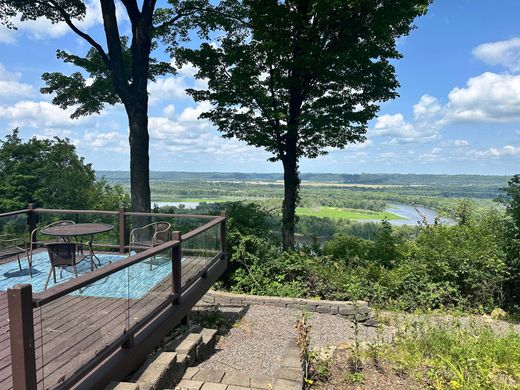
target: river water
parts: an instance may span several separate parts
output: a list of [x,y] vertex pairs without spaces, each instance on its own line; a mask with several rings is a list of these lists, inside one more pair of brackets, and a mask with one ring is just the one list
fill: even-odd
[[[436,211],[425,207],[416,207],[399,203],[389,203],[389,204],[385,211],[391,212],[400,216],[404,219],[394,220],[389,220],[390,224],[398,226],[405,225],[417,225],[421,218],[417,210],[427,218],[428,223],[433,224],[437,215]],[[165,206],[173,206],[178,207],[183,204],[186,209],[195,209],[199,204],[199,202],[153,202],[151,205],[156,204],[160,207]],[[456,224],[455,220],[451,218],[441,218],[440,221],[450,225]],[[378,219],[370,219],[368,220],[357,220],[361,222],[382,222]]]
[[[433,225],[435,219],[438,215],[436,211],[428,208],[422,207],[416,207],[404,204],[398,203],[390,203],[386,209],[386,211],[391,212],[400,216],[404,218],[399,220],[388,220],[393,225],[417,225],[420,220],[421,222],[421,215],[417,212],[419,211],[422,215],[426,217],[428,223]],[[447,224],[452,225],[456,224],[456,220],[449,218],[440,218],[440,222]],[[378,223],[378,220],[374,221]]]

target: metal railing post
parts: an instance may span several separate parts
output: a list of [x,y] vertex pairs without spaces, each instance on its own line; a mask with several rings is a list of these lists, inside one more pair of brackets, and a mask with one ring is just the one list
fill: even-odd
[[125,217],[125,210],[122,206],[120,209],[119,207],[119,250],[120,254],[124,254],[125,252],[126,229],[125,222],[126,224]]
[[[29,235],[29,240],[31,240],[31,236],[32,232],[36,229],[37,223],[37,214],[33,211],[36,207],[36,203],[29,203],[28,206],[29,212],[28,210],[27,217],[27,223]],[[35,237],[32,239],[37,242],[36,231],[35,233]],[[30,248],[33,249],[35,248]]]
[[227,227],[226,222],[227,222],[227,212],[225,211],[221,211],[221,216],[225,218],[226,218],[225,220],[221,222],[220,227],[220,232],[221,250],[223,254],[223,259],[226,260],[227,256],[226,257],[227,249],[227,241],[226,243]]
[[9,325],[13,390],[37,390],[37,383],[35,353],[34,324],[32,302],[32,286],[30,285],[16,285],[7,290],[8,300]]
[[179,244],[173,247],[172,250],[172,292],[178,296],[174,303],[176,304],[180,304],[180,298],[182,290],[181,286],[182,280],[182,262],[181,233],[178,231],[174,231],[172,234],[172,240],[179,241]]

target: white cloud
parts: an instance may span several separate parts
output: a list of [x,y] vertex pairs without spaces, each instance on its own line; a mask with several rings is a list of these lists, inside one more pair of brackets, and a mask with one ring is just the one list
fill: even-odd
[[495,66],[496,65],[501,65],[513,72],[520,72],[520,38],[516,37],[511,39],[502,41],[486,43],[479,45],[472,51],[473,55],[487,64]]
[[175,107],[173,104],[169,104],[163,108],[163,112],[166,117],[171,118],[175,113]]
[[506,145],[506,146],[496,149],[498,148],[491,148],[486,151],[485,154],[489,156],[496,157],[509,156],[520,155],[520,147],[516,147],[511,145]]
[[210,103],[206,101],[198,103],[195,107],[186,107],[183,111],[179,116],[179,122],[195,122],[202,126],[208,125],[208,121],[202,121],[198,119],[201,114],[210,110],[212,107]]
[[[198,71],[198,69],[190,62],[188,62],[178,69],[178,74],[183,77],[192,78],[193,78]],[[171,66],[174,66],[173,60],[172,62]]]
[[45,129],[76,127],[90,121],[89,117],[82,117],[78,119],[71,119],[70,116],[73,111],[72,108],[64,110],[48,102],[40,101],[41,102],[27,101],[18,101],[15,105],[7,107],[0,107],[0,118],[4,118],[8,120],[10,126],[14,127],[21,126],[19,127],[47,128]]
[[6,27],[2,25],[0,25],[0,43],[11,44],[15,43],[16,41],[16,36],[15,38],[16,31],[14,30],[9,29]]
[[185,135],[186,131],[186,127],[174,121],[169,118],[163,117],[149,117],[149,129],[150,137],[154,139],[160,140],[164,140],[173,139]]
[[148,90],[150,96],[149,100],[151,104],[155,104],[162,100],[184,99],[188,97],[185,91],[187,87],[183,78],[181,77],[171,76],[173,77],[168,77],[160,78],[153,82],[149,83]]
[[511,120],[520,118],[520,76],[503,74],[503,75],[487,72],[469,79],[465,88],[455,88],[448,94],[449,101],[446,108],[446,114],[443,122],[506,122]]
[[128,138],[125,135],[118,132],[108,132],[104,133],[87,131],[84,135],[81,143],[88,143],[89,148],[96,150],[102,150],[121,153],[127,153],[129,150]]
[[427,123],[417,123],[414,125],[406,121],[401,113],[393,115],[383,115],[377,118],[374,129],[371,133],[374,135],[391,138],[391,140],[386,143],[391,144],[419,142],[426,142],[438,138],[438,134],[434,126]]
[[429,95],[423,95],[418,103],[413,106],[414,112],[414,117],[417,119],[422,119],[431,118],[439,114],[442,110],[441,106],[438,102],[437,98]]
[[447,159],[442,155],[443,150],[442,149],[438,147],[434,147],[429,151],[421,154],[418,158],[419,161],[424,162],[430,162],[441,161]]
[[19,98],[21,97],[26,98],[34,95],[34,91],[31,85],[18,82],[21,78],[21,73],[17,72],[10,72],[6,69],[2,63],[0,63],[0,98],[10,98],[14,97]]
[[469,146],[469,141],[462,139],[458,140],[456,140],[453,142],[455,146]]

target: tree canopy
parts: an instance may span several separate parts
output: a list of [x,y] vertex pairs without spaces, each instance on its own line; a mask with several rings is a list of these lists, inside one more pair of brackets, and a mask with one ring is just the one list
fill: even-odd
[[137,211],[150,211],[148,108],[148,81],[159,75],[175,71],[168,62],[156,61],[151,55],[156,46],[157,37],[163,37],[173,49],[180,41],[189,40],[188,33],[191,27],[199,25],[200,19],[205,15],[204,27],[199,30],[202,34],[206,33],[212,24],[214,8],[208,0],[168,0],[165,8],[157,9],[157,0],[144,0],[139,5],[137,0],[121,0],[131,26],[129,37],[120,34],[115,0],[100,0],[102,14],[105,44],[79,28],[77,21],[86,15],[86,2],[82,0],[0,0],[0,22],[11,28],[16,28],[12,18],[16,16],[22,21],[46,18],[53,23],[63,22],[78,36],[89,44],[90,48],[85,57],[68,53],[62,50],[57,51],[57,57],[82,69],[67,76],[60,73],[44,73],[43,78],[47,85],[41,92],[46,93],[56,93],[52,102],[63,108],[74,106],[75,110],[71,117],[76,117],[98,113],[108,104],[123,103],[128,117],[129,130],[131,186],[132,208]]
[[298,162],[302,157],[313,158],[326,154],[332,148],[343,148],[350,143],[364,142],[368,121],[375,117],[380,103],[397,96],[398,81],[391,61],[401,57],[396,45],[396,39],[411,32],[415,18],[425,13],[431,0],[285,0],[235,0],[238,21],[224,28],[225,32],[219,39],[218,44],[204,42],[198,49],[182,48],[176,52],[180,61],[190,61],[200,69],[196,76],[208,80],[208,88],[204,90],[187,90],[196,100],[212,102],[212,109],[200,115],[214,123],[225,137],[235,137],[257,147],[262,147],[272,154],[271,161],[279,160],[284,164],[286,194],[284,200],[284,243],[286,247],[293,247],[295,208],[298,201]]
[[108,185],[104,180],[96,181],[95,173],[90,164],[85,163],[84,159],[78,156],[74,145],[69,140],[56,137],[52,140],[32,138],[24,143],[19,136],[18,128],[11,133],[7,135],[0,145],[0,211],[7,211],[26,208],[28,203],[35,203],[41,207],[68,209],[83,209],[96,208],[115,209],[120,206],[128,205],[129,200],[122,187]]

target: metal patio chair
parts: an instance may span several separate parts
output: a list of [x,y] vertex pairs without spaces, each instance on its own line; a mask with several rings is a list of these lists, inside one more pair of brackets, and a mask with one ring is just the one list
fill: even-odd
[[66,225],[75,224],[75,222],[71,220],[60,220],[41,227],[36,228],[31,231],[29,240],[30,240],[29,246],[28,257],[30,267],[32,267],[32,259],[34,250],[38,244],[44,245],[50,242],[56,242],[60,241],[57,238],[52,241],[38,241],[37,233],[46,228],[56,226],[62,226]]
[[52,242],[45,245],[47,249],[50,261],[50,270],[45,284],[44,291],[47,287],[52,273],[55,285],[57,283],[56,274],[56,268],[61,268],[60,273],[60,278],[62,278],[62,272],[67,267],[72,267],[76,278],[78,277],[77,266],[78,263],[86,257],[77,253],[77,243],[73,242]]
[[[154,247],[168,241],[171,224],[163,221],[161,222],[157,222],[151,223],[140,228],[134,228],[130,233],[129,253],[130,251],[139,249],[144,250]],[[155,256],[150,259],[150,270],[152,270],[153,263]]]
[[32,264],[27,254],[27,245],[25,240],[14,236],[9,234],[0,235],[0,259],[9,257],[16,256],[20,272],[22,269],[20,258],[20,254],[25,253],[28,259],[30,276],[32,277]]

